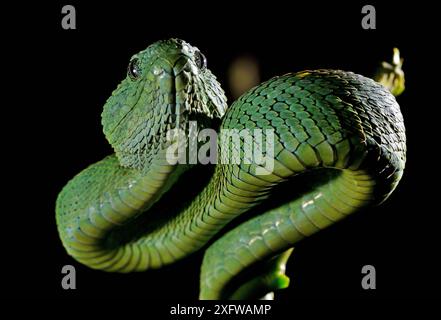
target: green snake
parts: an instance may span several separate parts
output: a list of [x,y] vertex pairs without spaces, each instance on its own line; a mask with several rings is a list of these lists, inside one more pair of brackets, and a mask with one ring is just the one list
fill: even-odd
[[[336,70],[311,70],[277,76],[251,89],[228,107],[224,91],[206,65],[206,59],[198,49],[178,38],[157,42],[130,58],[127,75],[103,106],[102,121],[104,134],[115,152],[80,172],[61,191],[56,202],[56,218],[59,235],[69,255],[91,268],[112,272],[132,272],[161,267],[189,255],[202,247],[206,248],[200,274],[200,299],[227,299],[260,298],[275,290],[287,287],[290,281],[285,274],[285,265],[294,245],[302,239],[365,207],[380,204],[394,191],[404,171],[406,154],[405,128],[399,106],[388,88],[373,80],[353,73]],[[155,212],[155,204],[172,189],[182,174],[195,166],[169,162],[169,149],[175,143],[188,147],[188,142],[167,136],[171,129],[182,129],[187,135],[189,121],[196,121],[198,132],[213,125],[218,119],[222,130],[232,129],[241,130],[262,129],[264,141],[270,141],[268,130],[272,130],[274,140],[262,152],[273,155],[273,169],[265,174],[257,174],[256,168],[264,168],[261,162],[216,163],[209,180],[200,192],[183,204],[176,203],[177,213]],[[229,142],[217,144],[218,157],[234,150],[243,156],[247,142],[241,139],[239,143]],[[272,202],[279,193],[290,196]],[[270,203],[266,210],[253,212],[266,203]]]

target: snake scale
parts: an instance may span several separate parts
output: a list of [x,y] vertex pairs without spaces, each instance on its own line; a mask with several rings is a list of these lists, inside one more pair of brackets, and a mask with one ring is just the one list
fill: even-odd
[[[103,132],[116,153],[88,167],[73,178],[61,191],[56,202],[56,218],[59,235],[68,254],[89,267],[112,272],[132,272],[162,267],[206,246],[200,277],[200,299],[225,299],[262,298],[268,293],[288,286],[289,280],[285,274],[285,265],[294,245],[300,240],[367,206],[380,204],[393,192],[403,174],[406,154],[405,128],[399,106],[389,89],[373,80],[353,73],[336,70],[311,70],[275,77],[251,89],[228,107],[223,90],[206,65],[206,59],[198,49],[178,38],[156,42],[131,58],[127,75],[104,105],[102,116]],[[189,121],[197,121],[198,131],[208,127],[217,119],[221,119],[220,130],[271,129],[274,133],[273,149],[274,166],[272,171],[264,175],[256,174],[257,163],[215,164],[212,176],[202,190],[173,216],[150,210],[173,186],[190,165],[170,163],[166,153],[172,142],[166,135],[169,130],[179,128],[186,130]],[[292,198],[254,216],[252,209],[272,199],[273,193],[292,186],[297,180],[302,191],[292,191]],[[232,150],[244,151],[246,142],[219,144],[219,155]],[[212,238],[235,218],[246,212],[246,219],[211,242]]]

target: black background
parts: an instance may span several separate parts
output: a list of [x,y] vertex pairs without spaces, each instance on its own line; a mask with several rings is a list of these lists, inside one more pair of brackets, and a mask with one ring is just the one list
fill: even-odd
[[[292,282],[290,288],[278,294],[277,299],[290,301],[301,298],[388,298],[435,297],[439,287],[438,237],[439,211],[435,205],[438,200],[436,146],[436,104],[433,97],[437,92],[430,89],[433,74],[440,71],[435,60],[438,50],[433,47],[435,22],[429,17],[433,8],[402,3],[391,7],[374,2],[377,12],[377,30],[361,29],[361,8],[363,4],[320,4],[309,2],[232,4],[211,2],[176,4],[168,3],[153,5],[145,1],[135,2],[124,1],[119,4],[74,2],[38,6],[32,14],[33,26],[27,29],[28,41],[18,38],[12,50],[25,56],[14,68],[33,65],[23,79],[28,90],[21,90],[16,97],[23,98],[26,127],[30,129],[24,137],[17,137],[26,156],[21,158],[24,176],[12,182],[14,210],[9,213],[15,220],[5,226],[11,249],[6,277],[7,291],[14,296],[63,298],[98,297],[130,297],[184,300],[197,298],[199,270],[203,252],[199,252],[173,265],[158,270],[134,274],[112,274],[91,270],[77,263],[66,254],[57,235],[54,207],[57,194],[73,175],[112,152],[102,133],[100,114],[105,101],[125,75],[127,63],[132,55],[157,40],[172,37],[179,37],[198,47],[207,57],[209,67],[226,89],[226,70],[233,59],[241,54],[252,54],[260,63],[262,80],[287,72],[319,68],[339,68],[370,76],[380,61],[390,58],[393,46],[399,47],[405,60],[406,92],[398,99],[404,115],[408,138],[408,161],[404,176],[396,191],[383,206],[352,215],[345,220],[303,241],[297,246],[287,268]],[[377,272],[377,290],[364,291],[361,287],[361,267],[367,264],[375,265]],[[61,25],[61,9],[64,4],[73,4],[77,11],[77,30],[62,30]],[[75,265],[77,272],[77,289],[65,291],[61,287],[61,267],[66,264]]]

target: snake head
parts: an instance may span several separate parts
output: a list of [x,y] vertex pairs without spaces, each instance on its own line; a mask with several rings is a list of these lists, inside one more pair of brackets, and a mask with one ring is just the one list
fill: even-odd
[[189,120],[198,120],[199,130],[203,126],[207,126],[212,120],[223,116],[227,107],[225,94],[215,77],[206,66],[206,60],[203,54],[195,47],[179,39],[172,39],[157,42],[132,57],[128,65],[127,76],[119,85],[105,104],[102,115],[102,123],[105,136],[114,149],[122,166],[139,169],[143,169],[160,150],[164,150],[168,145],[167,132],[174,129],[187,129]]

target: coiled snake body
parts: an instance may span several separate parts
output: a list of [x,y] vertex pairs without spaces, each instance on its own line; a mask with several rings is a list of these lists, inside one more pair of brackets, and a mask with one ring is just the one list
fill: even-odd
[[[379,83],[354,73],[334,70],[307,71],[275,77],[248,91],[228,108],[222,89],[205,64],[205,58],[198,49],[181,40],[173,39],[154,43],[131,59],[128,74],[105,104],[102,116],[103,131],[116,153],[92,165],[75,176],[61,191],[56,202],[56,217],[59,235],[68,253],[80,262],[92,268],[115,272],[142,271],[171,263],[201,248],[230,221],[264,201],[270,201],[276,186],[309,174],[304,192],[293,194],[293,198],[262,214],[255,215],[220,237],[206,250],[201,271],[200,299],[235,298],[258,298],[273,290],[288,286],[288,279],[284,274],[284,266],[293,246],[300,240],[326,227],[365,206],[379,204],[391,194],[402,176],[405,163],[405,131],[399,107],[393,95]],[[189,121],[196,120],[199,131],[208,126],[214,118],[222,118],[221,129],[264,129],[273,129],[274,169],[266,175],[256,175],[257,163],[217,164],[209,184],[176,215],[161,220],[161,213],[152,213],[150,209],[170,188],[188,166],[181,164],[171,164],[166,155],[171,142],[166,136],[169,129],[185,129]],[[244,152],[245,142],[231,143],[219,145],[219,155],[236,148]]]

